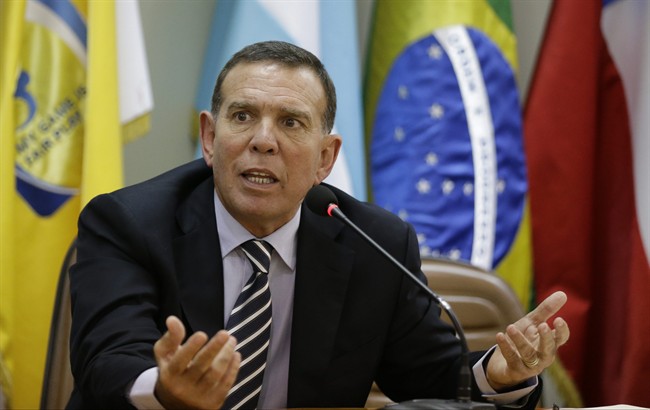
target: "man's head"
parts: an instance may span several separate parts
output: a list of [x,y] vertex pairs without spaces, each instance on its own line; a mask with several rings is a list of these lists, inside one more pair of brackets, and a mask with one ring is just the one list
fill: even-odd
[[277,42],[267,42],[252,45],[237,53],[226,65],[218,79],[213,98],[212,113],[205,111],[201,113],[200,120],[203,155],[207,165],[213,168],[216,193],[230,214],[258,238],[268,235],[289,221],[295,214],[309,189],[327,177],[331,171],[341,146],[341,136],[329,134],[334,119],[335,101],[334,88],[320,61],[310,53],[295,46]]
[[217,79],[212,96],[211,110],[214,116],[218,111],[222,103],[222,85],[224,80],[233,67],[243,63],[274,62],[287,67],[303,67],[310,68],[319,79],[324,90],[327,102],[323,118],[326,133],[330,133],[333,128],[337,105],[335,87],[322,62],[311,52],[289,43],[278,41],[267,41],[249,45],[233,55],[221,71]]

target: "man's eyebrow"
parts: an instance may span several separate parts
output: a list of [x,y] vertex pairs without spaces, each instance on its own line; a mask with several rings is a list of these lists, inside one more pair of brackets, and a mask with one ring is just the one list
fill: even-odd
[[280,108],[282,112],[292,117],[294,117],[304,119],[310,121],[312,120],[310,113],[307,111],[285,106],[284,106]]
[[242,101],[233,101],[233,102],[229,104],[227,108],[228,110],[237,109],[247,109],[251,107],[253,105],[249,103]]
[[[312,116],[309,111],[287,106],[282,106],[278,108],[284,115],[300,119],[310,124],[313,120]],[[227,107],[227,112],[234,110],[242,109],[246,110],[250,110],[255,106],[252,103],[244,101],[232,101]]]

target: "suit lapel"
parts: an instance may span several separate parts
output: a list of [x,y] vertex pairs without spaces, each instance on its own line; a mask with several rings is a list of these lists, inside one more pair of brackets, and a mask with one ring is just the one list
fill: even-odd
[[173,247],[182,308],[186,322],[192,329],[187,329],[188,334],[200,330],[204,331],[210,336],[223,328],[223,274],[222,259],[218,237],[214,209],[214,191],[212,178],[208,178],[197,187],[180,207],[177,213],[177,221],[182,234],[174,239]]
[[318,392],[313,389],[324,382],[321,378],[329,363],[339,323],[349,277],[354,258],[354,252],[336,242],[335,238],[342,228],[342,224],[338,221],[316,215],[303,206],[300,227],[298,233],[298,246],[291,343],[288,397],[288,402],[290,406],[307,398],[317,396]]
[[[337,243],[335,239],[343,226],[339,221],[316,215],[303,206],[298,238],[297,260],[292,327],[288,396],[288,405],[319,396],[319,392],[314,387],[326,382],[323,375],[329,364],[347,289],[349,276],[354,260],[354,251]],[[223,274],[222,259],[214,214],[213,185],[211,177],[198,186],[176,213],[181,234],[172,242],[182,308],[189,334],[200,329],[211,335],[223,328]]]

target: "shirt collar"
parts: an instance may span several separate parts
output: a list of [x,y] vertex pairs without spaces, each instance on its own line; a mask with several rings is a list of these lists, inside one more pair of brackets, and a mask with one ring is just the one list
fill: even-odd
[[214,196],[215,213],[219,235],[219,240],[223,259],[244,242],[253,239],[261,239],[266,241],[272,245],[276,252],[290,269],[294,272],[297,258],[297,233],[299,225],[301,212],[300,206],[293,218],[284,225],[266,237],[261,238],[257,238],[242,226],[225,208],[215,191]]

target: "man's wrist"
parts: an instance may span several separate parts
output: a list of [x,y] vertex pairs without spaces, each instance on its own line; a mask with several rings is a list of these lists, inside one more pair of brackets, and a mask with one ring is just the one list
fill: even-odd
[[486,352],[486,353],[472,368],[475,380],[482,396],[489,401],[498,405],[510,405],[519,401],[529,395],[538,386],[539,380],[535,377],[527,380],[515,386],[509,387],[503,390],[498,391],[491,386],[487,379],[487,364],[496,346]]
[[155,394],[155,390],[158,379],[158,367],[153,367],[141,373],[128,390],[127,395],[132,405],[139,409],[165,409]]

